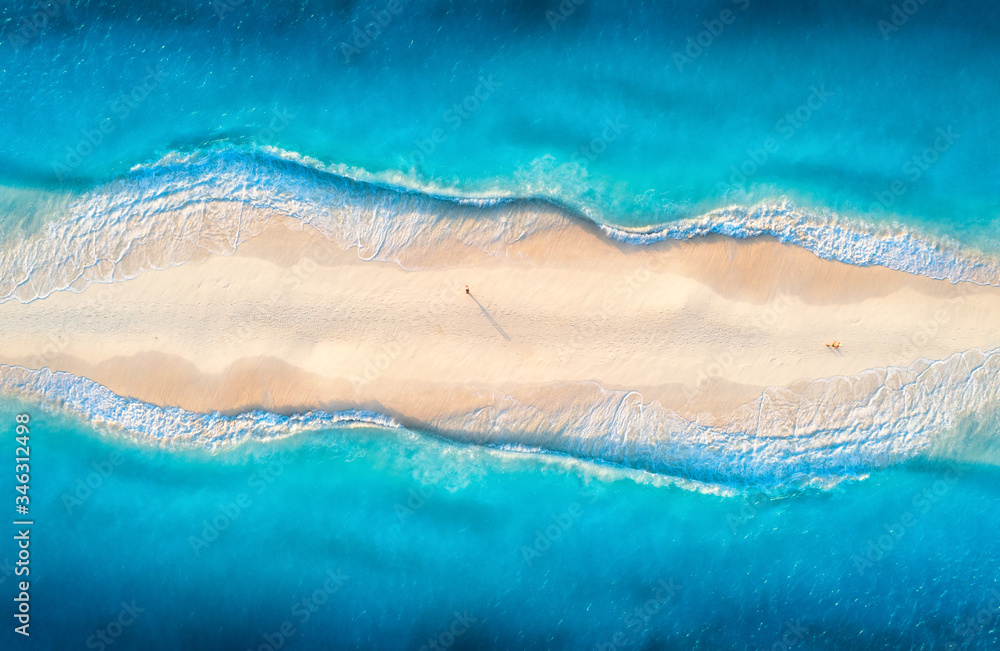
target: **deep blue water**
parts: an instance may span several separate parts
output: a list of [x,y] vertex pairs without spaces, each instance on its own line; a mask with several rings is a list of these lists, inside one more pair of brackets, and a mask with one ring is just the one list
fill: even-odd
[[[709,495],[654,483],[648,477],[565,459],[460,446],[409,432],[368,428],[324,431],[218,453],[172,452],[123,442],[122,438],[8,399],[2,410],[5,458],[15,449],[8,427],[18,411],[32,414],[31,648],[98,648],[100,630],[121,649],[265,649],[347,648],[416,649],[454,628],[453,648],[654,649],[790,648],[943,649],[951,642],[986,650],[1000,645],[1000,542],[996,538],[1000,477],[994,465],[922,460],[834,490],[779,497]],[[12,611],[15,577],[3,573],[3,600]],[[9,525],[0,556],[9,562],[16,552]],[[7,624],[0,633],[5,648],[23,648]],[[116,626],[125,601],[125,627]]]

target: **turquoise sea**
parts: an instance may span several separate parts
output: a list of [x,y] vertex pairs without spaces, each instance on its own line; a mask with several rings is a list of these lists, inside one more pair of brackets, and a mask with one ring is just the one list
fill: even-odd
[[[31,646],[24,645],[7,625],[0,633],[6,648],[251,649],[373,648],[760,649],[991,649],[1000,644],[1000,545],[995,535],[1000,493],[996,446],[976,462],[924,457],[830,491],[724,496],[673,486],[657,477],[555,456],[459,445],[405,430],[364,427],[327,429],[268,443],[251,443],[216,453],[182,452],[129,443],[66,416],[51,416],[34,405],[7,400],[0,411],[4,423],[13,423],[16,413],[30,413],[33,468],[31,572]],[[2,586],[9,608],[15,593],[13,527],[6,527]],[[11,457],[15,445],[8,436],[2,449]]]
[[[184,262],[201,249],[225,255],[262,224],[243,222],[245,207],[261,208],[312,224],[365,257],[396,260],[419,243],[456,236],[489,250],[547,223],[549,213],[598,222],[610,236],[636,243],[717,233],[734,237],[773,236],[828,258],[957,280],[1000,284],[999,5],[983,1],[595,0],[157,1],[17,0],[0,5],[0,300],[26,300]],[[44,402],[6,386],[0,413],[1,444],[13,472],[16,413],[31,418],[31,638],[15,634],[17,526],[0,543],[0,593],[8,607],[0,647],[50,649],[1000,649],[999,480],[995,390],[965,391],[958,381],[935,393],[934,414],[962,402],[954,421],[898,417],[898,441],[855,427],[851,444],[806,458],[768,459],[804,479],[772,490],[748,474],[761,466],[752,448],[713,475],[713,459],[691,454],[666,468],[511,445],[494,448],[460,444],[370,418],[298,430],[274,415],[251,414],[243,428],[270,432],[208,446],[170,444],[171,421],[96,419],[103,396],[56,387]],[[856,456],[845,481],[808,482]]]

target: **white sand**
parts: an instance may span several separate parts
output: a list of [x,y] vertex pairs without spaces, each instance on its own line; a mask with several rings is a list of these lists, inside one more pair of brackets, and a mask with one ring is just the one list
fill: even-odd
[[[258,407],[281,411],[367,407],[393,415],[405,423],[432,427],[450,414],[487,405],[508,394],[550,401],[595,390],[593,383],[610,390],[634,390],[683,415],[698,413],[721,418],[768,387],[910,363],[918,358],[942,359],[957,351],[1000,347],[1000,289],[932,280],[881,268],[858,268],[824,260],[771,240],[738,241],[721,238],[638,247],[608,242],[592,228],[577,226],[522,241],[503,258],[463,251],[462,260],[430,270],[406,271],[391,263],[366,262],[317,236],[276,227],[242,246],[236,255],[143,274],[129,282],[92,286],[81,293],[60,292],[28,304],[0,304],[0,363],[67,371],[93,379],[122,395],[190,410],[235,412]],[[835,339],[843,343],[838,352],[824,346]]]

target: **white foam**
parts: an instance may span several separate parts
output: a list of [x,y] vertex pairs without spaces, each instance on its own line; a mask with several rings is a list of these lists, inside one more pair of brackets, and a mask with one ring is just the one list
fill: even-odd
[[1000,407],[1000,351],[971,350],[939,361],[919,360],[910,366],[870,370],[855,376],[816,380],[797,388],[773,388],[739,409],[726,425],[711,426],[683,418],[656,402],[645,402],[637,392],[603,391],[601,400],[552,406],[526,404],[509,397],[438,424],[438,428],[468,442],[511,445],[548,450],[717,485],[770,490],[806,487],[828,488],[844,480],[863,478],[873,470],[907,461],[929,450],[934,443],[954,433],[966,419],[985,420]]
[[405,251],[442,242],[481,248],[494,255],[526,234],[565,222],[555,207],[495,200],[449,200],[361,183],[259,153],[227,149],[170,155],[154,165],[134,169],[130,175],[92,191],[73,204],[66,219],[49,224],[40,236],[16,242],[0,252],[0,300],[30,301],[64,289],[79,291],[93,283],[104,283],[131,278],[143,272],[183,264],[203,252],[225,256],[266,227],[275,215],[315,229],[346,249],[356,248],[361,258],[400,261]]
[[[439,245],[475,247],[494,255],[503,255],[508,246],[529,234],[564,227],[577,217],[549,201],[498,196],[461,197],[443,190],[435,196],[386,184],[407,179],[392,177],[382,182],[362,182],[312,166],[315,162],[284,154],[228,148],[169,154],[155,164],[137,167],[126,177],[97,188],[73,203],[64,219],[50,223],[40,235],[11,243],[0,251],[0,300],[29,301],[62,290],[80,291],[92,283],[106,283],[133,277],[145,271],[182,264],[204,253],[226,255],[267,226],[269,217],[279,216],[316,229],[345,249],[356,249],[360,257],[408,264],[406,252]],[[1000,261],[963,249],[955,242],[928,239],[906,229],[867,225],[778,203],[714,210],[699,218],[680,220],[656,228],[636,229],[602,226],[610,237],[638,244],[719,234],[741,238],[769,235],[824,257],[858,265],[878,265],[935,278],[1000,285]]]
[[[865,478],[870,472],[918,457],[952,434],[967,420],[987,420],[1000,405],[1000,349],[987,352],[972,350],[939,361],[919,360],[906,368],[873,369],[855,376],[817,380],[795,388],[770,389],[738,410],[728,424],[712,426],[688,420],[634,392],[599,391],[600,397],[553,405],[526,404],[505,396],[465,414],[450,416],[432,424],[435,431],[451,439],[495,447],[507,454],[556,453],[674,479],[693,489],[781,491],[806,487],[829,488],[845,480]],[[64,409],[95,424],[120,430],[130,437],[168,447],[199,446],[214,449],[253,440],[269,440],[307,431],[359,423],[396,428],[400,427],[392,418],[366,411],[329,412],[315,411],[289,417],[258,411],[232,416],[190,413],[176,408],[164,408],[122,397],[89,380],[65,373],[0,366],[0,390],[39,400],[49,408]]]
[[602,229],[610,236],[621,241],[645,244],[671,239],[682,240],[715,234],[738,238],[772,236],[782,242],[802,247],[822,258],[860,266],[878,265],[901,271],[954,282],[967,281],[984,285],[1000,285],[1000,265],[997,260],[965,249],[956,242],[945,239],[932,240],[902,226],[879,226],[852,221],[829,214],[812,213],[784,203],[764,203],[750,208],[737,206],[714,210],[697,219],[684,219],[660,226],[641,229],[632,229],[603,225]]
[[398,423],[388,416],[364,410],[351,410],[339,412],[312,411],[286,416],[259,410],[229,416],[219,413],[199,414],[172,407],[162,407],[120,396],[103,386],[88,379],[63,372],[53,372],[48,369],[32,370],[14,366],[0,365],[0,390],[40,401],[46,408],[68,412],[95,425],[112,429],[140,442],[173,448],[198,447],[213,450],[254,440],[265,441],[288,437],[301,432],[362,424],[388,428],[399,428]]

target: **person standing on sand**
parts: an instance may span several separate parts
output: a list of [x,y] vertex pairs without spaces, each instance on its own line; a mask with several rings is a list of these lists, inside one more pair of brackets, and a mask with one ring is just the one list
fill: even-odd
[[468,296],[470,293],[469,285],[465,285],[465,292]]

